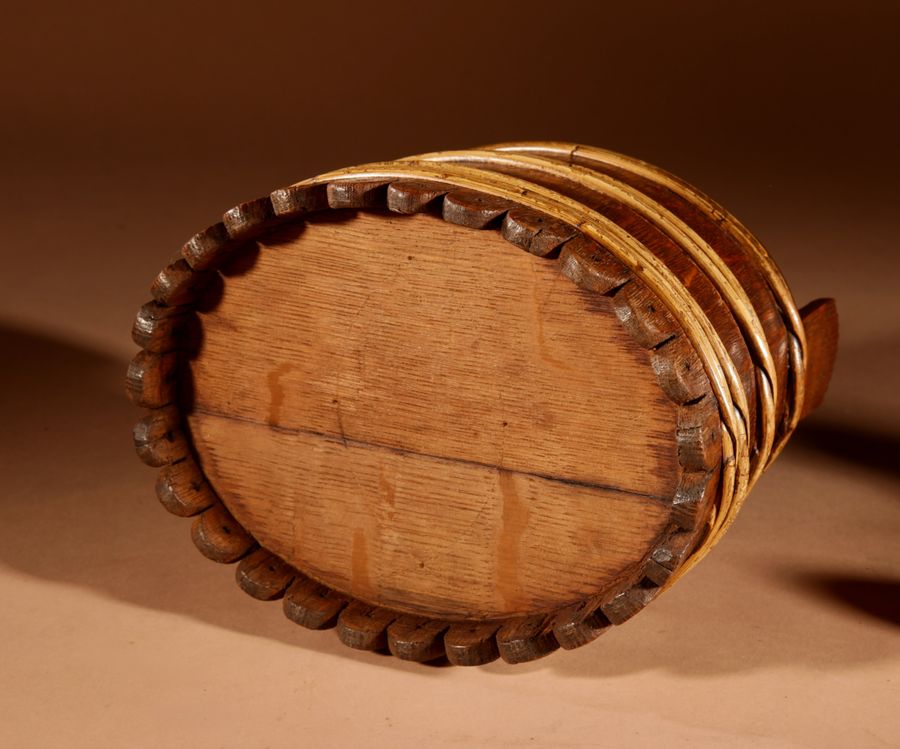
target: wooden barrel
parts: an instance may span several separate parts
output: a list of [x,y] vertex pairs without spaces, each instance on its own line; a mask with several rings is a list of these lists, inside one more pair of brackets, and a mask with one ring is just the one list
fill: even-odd
[[167,510],[193,519],[192,538],[204,556],[237,564],[237,583],[256,599],[283,599],[285,615],[308,628],[336,627],[344,644],[423,661],[445,656],[455,664],[532,660],[559,647],[575,648],[631,617],[707,552],[727,529],[757,477],[778,453],[798,422],[824,395],[835,354],[837,323],[833,300],[819,300],[798,311],[778,269],[754,237],[733,217],[691,186],[645,163],[604,150],[558,143],[526,143],[424,155],[324,174],[238,206],[186,243],[179,257],[160,273],[134,325],[134,339],[142,348],[127,372],[128,393],[147,413],[134,430],[139,457],[160,469],[156,493]]

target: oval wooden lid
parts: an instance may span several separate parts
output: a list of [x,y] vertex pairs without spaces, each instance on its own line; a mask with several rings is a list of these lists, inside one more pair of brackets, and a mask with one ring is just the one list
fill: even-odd
[[[445,655],[456,664],[477,664],[501,656],[512,663],[541,656],[558,646],[577,647],[635,613],[657,594],[700,541],[716,500],[722,458],[721,421],[703,366],[677,320],[644,284],[598,244],[552,216],[447,182],[392,179],[301,184],[237,207],[190,241],[154,284],[154,301],[140,310],[133,335],[143,349],[129,369],[128,389],[133,401],[153,410],[134,430],[138,452],[146,462],[162,467],[156,490],[167,510],[195,518],[192,535],[208,558],[238,564],[237,582],[257,599],[283,598],[286,615],[309,628],[336,626],[343,642],[358,649],[388,647],[400,657],[421,661]],[[697,274],[672,254],[673,270],[703,298],[725,337],[735,327]],[[633,216],[610,204],[616,221],[640,231]],[[734,338],[732,357],[749,364],[742,342]],[[575,183],[552,187],[593,200]],[[752,378],[744,378],[749,397],[754,397]],[[672,255],[662,239],[654,250]]]
[[311,577],[361,600],[414,614],[453,619],[482,619],[550,612],[607,591],[632,577],[669,526],[677,480],[677,408],[658,385],[648,351],[640,347],[617,320],[609,298],[582,291],[559,273],[559,263],[522,252],[493,231],[478,234],[427,215],[407,217],[364,213],[310,221],[301,229],[269,234],[241,273],[228,276],[216,307],[199,314],[204,343],[189,366],[194,396],[186,422],[201,466],[223,503],[263,546]]

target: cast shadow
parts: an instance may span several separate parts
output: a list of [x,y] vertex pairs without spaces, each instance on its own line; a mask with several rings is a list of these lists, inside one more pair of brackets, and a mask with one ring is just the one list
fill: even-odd
[[801,424],[791,441],[792,450],[819,454],[859,466],[867,470],[876,471],[895,477],[900,476],[900,436],[895,434],[851,423],[844,423],[834,420],[822,420],[813,418],[809,423]]
[[883,577],[870,577],[839,574],[808,573],[795,576],[797,584],[808,590],[812,590],[826,602],[839,604],[854,612],[860,612],[873,619],[900,628],[900,579]]
[[[5,432],[0,443],[14,470],[7,470],[6,490],[0,500],[0,563],[20,573],[48,581],[76,586],[116,601],[186,617],[249,636],[266,638],[333,656],[434,676],[449,672],[343,647],[332,632],[311,632],[284,619],[278,602],[262,604],[244,595],[233,582],[234,568],[207,562],[193,547],[188,535],[190,521],[165,514],[153,495],[154,472],[139,463],[133,452],[129,432],[139,412],[123,396],[124,361],[43,335],[0,326],[0,344],[10,363],[0,369],[0,392],[4,393]],[[723,591],[721,582],[728,574],[705,574],[700,570],[678,585],[682,592],[669,592],[634,620],[604,636],[599,643],[571,652],[560,651],[543,660],[517,666],[495,663],[484,669],[490,675],[510,675],[550,668],[565,675],[592,678],[659,669],[689,675],[728,673],[787,663],[821,666],[837,657],[847,664],[887,657],[879,646],[837,649],[826,658],[807,625],[792,614],[788,604],[774,610],[764,599],[768,579],[751,591]],[[755,649],[753,662],[733,656],[740,639],[774,624],[779,632],[778,646]],[[871,584],[862,598],[838,585],[832,592],[871,611],[882,588]],[[825,616],[829,637],[840,636],[838,622]],[[823,596],[818,599],[826,610],[831,603]]]
[[[636,634],[626,640],[616,628],[603,638],[616,638],[617,643],[564,655],[548,666],[573,676],[594,677],[657,669],[700,675],[759,668],[780,663],[801,665],[824,670],[900,656],[900,647],[884,633],[900,623],[900,580],[877,573],[867,574],[839,568],[824,554],[818,554],[820,568],[801,567],[818,556],[803,549],[855,548],[860,561],[877,552],[881,564],[888,564],[895,547],[884,545],[890,530],[876,527],[895,518],[896,483],[900,477],[900,435],[859,399],[861,386],[867,394],[892,393],[900,346],[894,337],[844,348],[837,372],[824,410],[801,423],[774,471],[790,470],[794,477],[778,492],[767,489],[765,479],[754,491],[752,509],[745,509],[720,550],[625,626]],[[824,499],[828,520],[815,523],[804,522]],[[746,550],[742,556],[732,552],[742,534]],[[855,491],[863,480],[871,491]]]
[[[190,520],[167,515],[154,496],[155,471],[139,463],[131,443],[131,428],[141,413],[126,400],[123,383],[128,362],[39,334],[0,326],[0,349],[8,355],[0,372],[0,391],[3,395],[4,429],[0,437],[0,452],[8,475],[0,501],[0,564],[29,576],[83,588],[107,598],[191,618],[251,636],[268,638],[342,658],[364,659],[393,669],[410,670],[417,666],[378,654],[353,652],[339,643],[333,631],[310,631],[293,624],[282,615],[280,601],[259,603],[242,592],[234,582],[235,566],[213,564],[198,554],[189,537]],[[440,669],[424,669],[422,673],[438,673]]]
[[[900,425],[891,415],[896,413],[896,373],[900,363],[900,339],[894,333],[870,341],[853,344],[840,342],[835,368],[824,406],[800,424],[790,442],[790,452],[802,457],[836,459],[846,466],[877,474],[890,480],[900,476]],[[882,406],[878,404],[881,399],[887,400]]]

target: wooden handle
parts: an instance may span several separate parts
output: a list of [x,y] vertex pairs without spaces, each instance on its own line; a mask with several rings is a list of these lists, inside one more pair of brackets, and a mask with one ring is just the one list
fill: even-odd
[[801,309],[800,313],[807,339],[807,357],[805,395],[801,415],[801,419],[806,417],[822,403],[832,374],[837,351],[839,323],[835,300],[828,298],[821,298],[811,302]]

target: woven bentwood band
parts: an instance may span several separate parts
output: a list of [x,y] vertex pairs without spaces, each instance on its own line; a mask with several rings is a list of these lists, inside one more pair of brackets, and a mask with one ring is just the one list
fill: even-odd
[[[333,171],[278,190],[225,212],[223,220],[192,237],[152,284],[153,300],[140,309],[132,334],[141,349],[128,370],[127,389],[133,403],[150,410],[133,431],[140,459],[160,469],[156,490],[161,503],[173,514],[194,518],[191,536],[203,555],[216,561],[237,564],[237,582],[251,596],[265,600],[283,598],[285,615],[309,628],[335,627],[344,644],[361,649],[388,648],[400,658],[422,661],[445,655],[455,665],[477,665],[501,657],[510,662],[530,661],[559,647],[574,648],[588,643],[612,625],[624,622],[703,558],[730,527],[754,483],[783,447],[802,416],[822,399],[835,349],[822,346],[815,319],[798,310],[779,269],[754,237],[730,214],[688,184],[649,164],[608,151],[568,143],[508,143],[473,150],[438,152]],[[311,560],[293,557],[244,511],[204,458],[202,428],[194,432],[194,396],[218,380],[208,379],[197,388],[190,361],[215,328],[205,315],[221,294],[235,259],[249,259],[267,243],[336,220],[381,221],[384,217],[426,213],[419,219],[493,231],[575,283],[580,300],[603,296],[625,341],[649,355],[651,385],[664,395],[669,417],[675,419],[672,471],[674,494],[661,497],[668,519],[613,577],[577,589],[579,598],[561,596],[540,607],[471,608],[484,618],[469,618],[457,608],[423,609],[402,598],[370,597],[304,566]],[[647,529],[646,509],[637,523]]]
[[[671,584],[704,557],[730,527],[753,485],[788,439],[799,420],[803,403],[805,375],[805,336],[798,309],[777,266],[755,238],[749,243],[781,308],[791,337],[793,394],[788,404],[775,403],[779,388],[773,358],[757,312],[737,278],[714,249],[676,215],[624,183],[572,163],[576,154],[597,162],[608,160],[636,168],[689,200],[705,200],[704,209],[713,211],[746,241],[753,236],[730,215],[667,173],[638,161],[604,150],[566,144],[512,144],[470,151],[432,153],[390,162],[375,163],[330,172],[296,184],[300,186],[344,182],[401,179],[422,179],[470,189],[531,208],[571,225],[610,252],[654,292],[678,321],[696,349],[718,401],[722,424],[723,469],[718,501],[711,515],[706,536],[667,584]],[[504,173],[504,166],[520,166],[587,185],[597,191],[618,198],[667,231],[689,257],[709,275],[742,328],[755,358],[762,408],[758,441],[751,445],[748,426],[751,416],[744,388],[729,352],[703,308],[679,279],[652,251],[611,220],[581,203],[554,190]],[[790,417],[780,426],[776,421],[776,412],[786,404]],[[535,153],[563,154],[565,162]]]

